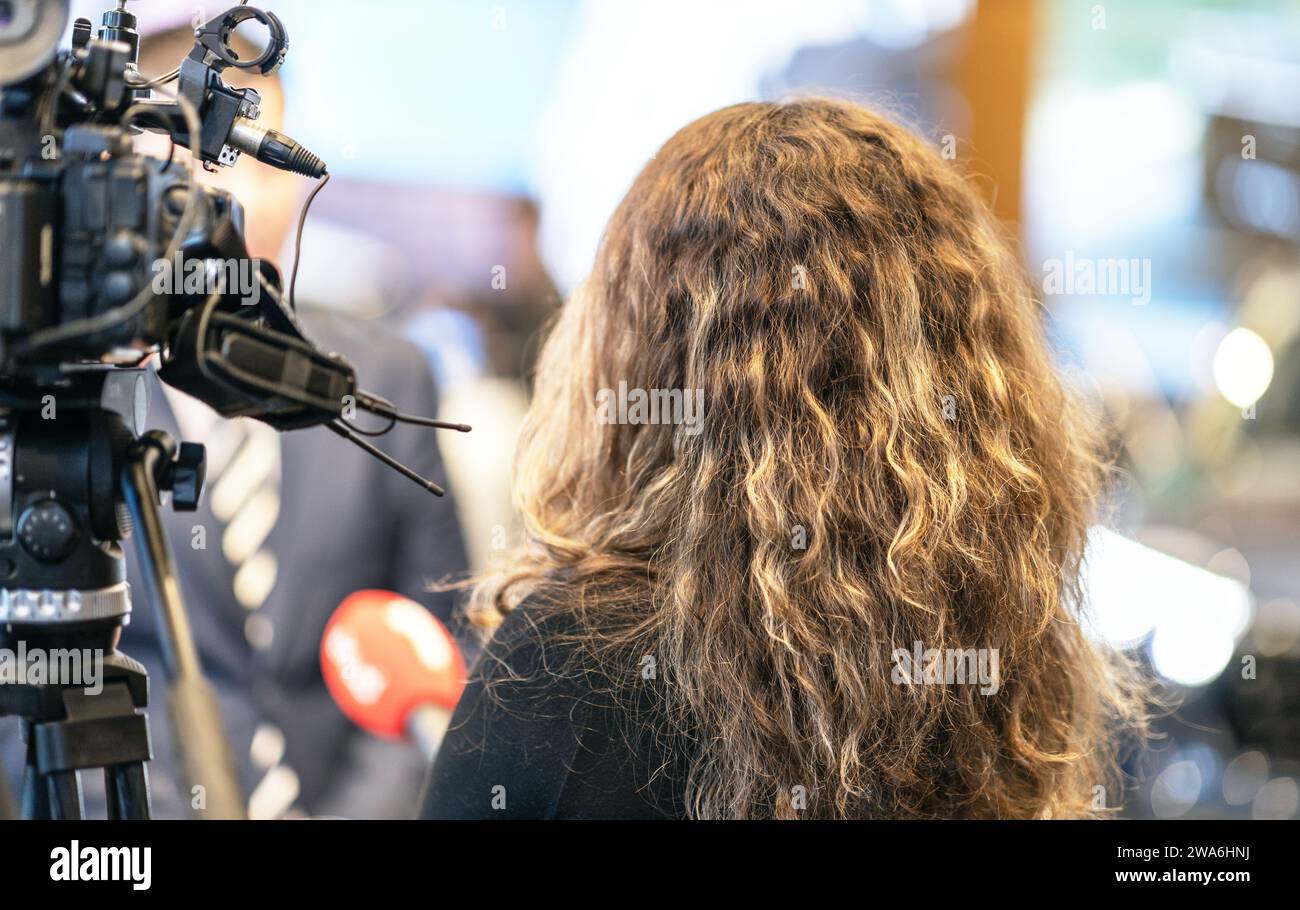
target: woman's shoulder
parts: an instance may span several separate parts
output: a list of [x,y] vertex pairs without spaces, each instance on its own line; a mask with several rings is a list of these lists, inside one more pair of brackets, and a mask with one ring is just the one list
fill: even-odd
[[575,676],[581,678],[596,667],[579,632],[579,622],[562,605],[530,597],[508,612],[487,641],[471,675],[490,684],[509,684],[522,688],[544,687],[557,691],[578,689],[572,683]]
[[652,770],[666,764],[655,748],[661,731],[649,715],[637,709],[634,689],[604,662],[592,657],[589,633],[564,605],[530,598],[506,615],[485,647],[455,713],[432,775],[424,809],[425,817],[503,817],[501,813],[487,810],[498,785],[510,794],[506,817],[623,817],[659,814],[673,800],[653,796],[663,784],[647,788]]

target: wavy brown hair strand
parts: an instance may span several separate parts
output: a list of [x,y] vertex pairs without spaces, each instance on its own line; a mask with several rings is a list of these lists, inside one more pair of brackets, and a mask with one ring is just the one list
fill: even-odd
[[[608,227],[593,273],[563,310],[544,348],[517,467],[518,500],[530,541],[505,572],[475,589],[477,611],[491,622],[525,595],[563,589],[553,603],[576,616],[583,650],[632,684],[642,655],[656,656],[671,717],[694,751],[687,786],[690,813],[699,817],[886,816],[1046,817],[1096,814],[1098,786],[1117,800],[1116,731],[1142,727],[1141,692],[1124,664],[1085,640],[1078,621],[1080,560],[1106,472],[1092,415],[1077,405],[1054,371],[1043,336],[1041,310],[1001,229],[958,171],[910,131],[851,102],[805,99],[732,106],[694,122],[670,139],[639,176]],[[892,654],[917,642],[934,649],[999,648],[1000,688],[895,683]],[[595,418],[598,389],[702,389],[706,411],[697,434],[680,425],[603,424]]]

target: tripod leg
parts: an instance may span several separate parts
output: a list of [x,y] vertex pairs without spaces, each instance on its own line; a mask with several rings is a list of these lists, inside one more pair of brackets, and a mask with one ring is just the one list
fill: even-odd
[[0,821],[12,820],[17,817],[17,808],[14,804],[5,767],[0,766]]
[[40,775],[32,765],[28,764],[24,769],[21,802],[21,813],[24,818],[36,820],[47,820],[52,818],[48,792]]
[[8,768],[0,760],[0,822],[18,819],[19,805],[14,802],[13,794],[8,773]]
[[149,599],[157,619],[158,632],[169,688],[167,700],[186,788],[202,785],[207,793],[206,808],[197,813],[200,817],[215,819],[242,819],[247,814],[234,758],[226,738],[215,692],[203,675],[198,654],[175,575],[172,555],[159,512],[157,476],[162,466],[172,453],[167,435],[152,432],[143,436],[131,450],[122,475],[122,494],[135,523],[136,550]]
[[84,818],[84,807],[78,770],[54,771],[45,775],[52,818],[56,820],[79,820]]
[[143,762],[111,766],[104,769],[106,790],[108,797],[108,814],[110,819],[145,820],[150,818],[151,811],[147,781],[147,771]]
[[26,745],[26,757],[22,779],[21,804],[21,812],[24,819],[47,820],[52,817],[48,791],[38,769],[34,731],[32,722],[24,719],[22,723],[23,731],[23,739]]
[[122,810],[118,795],[117,778],[115,772],[115,766],[108,766],[103,769],[104,788],[106,807],[106,817],[110,820],[122,820]]

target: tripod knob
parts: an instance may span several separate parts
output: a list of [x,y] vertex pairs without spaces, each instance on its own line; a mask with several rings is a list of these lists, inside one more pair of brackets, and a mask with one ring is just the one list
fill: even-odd
[[205,463],[206,454],[205,447],[201,443],[182,442],[170,471],[170,488],[173,495],[173,508],[177,511],[195,511],[198,506],[206,474]]
[[69,510],[61,503],[53,499],[47,499],[33,504],[21,514],[17,527],[18,537],[23,546],[32,557],[43,562],[59,562],[70,554],[77,538],[77,526]]
[[74,21],[71,42],[73,47],[80,50],[86,48],[89,44],[92,37],[93,25],[89,19],[82,17]]

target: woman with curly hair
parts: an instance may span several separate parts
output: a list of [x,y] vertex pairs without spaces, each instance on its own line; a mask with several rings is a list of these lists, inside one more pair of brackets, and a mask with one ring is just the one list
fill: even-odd
[[[851,102],[808,99],[735,105],[697,120],[672,137],[641,173],[610,222],[591,276],[563,309],[541,355],[533,405],[519,445],[516,486],[528,541],[503,572],[478,583],[470,609],[495,632],[458,708],[423,802],[426,817],[697,817],[701,818],[1054,817],[1102,814],[1118,800],[1117,742],[1144,724],[1140,686],[1125,663],[1083,636],[1079,566],[1106,472],[1096,427],[1055,374],[1043,336],[1041,309],[996,221],[952,165],[908,130]],[[976,654],[982,673],[951,674]]]

